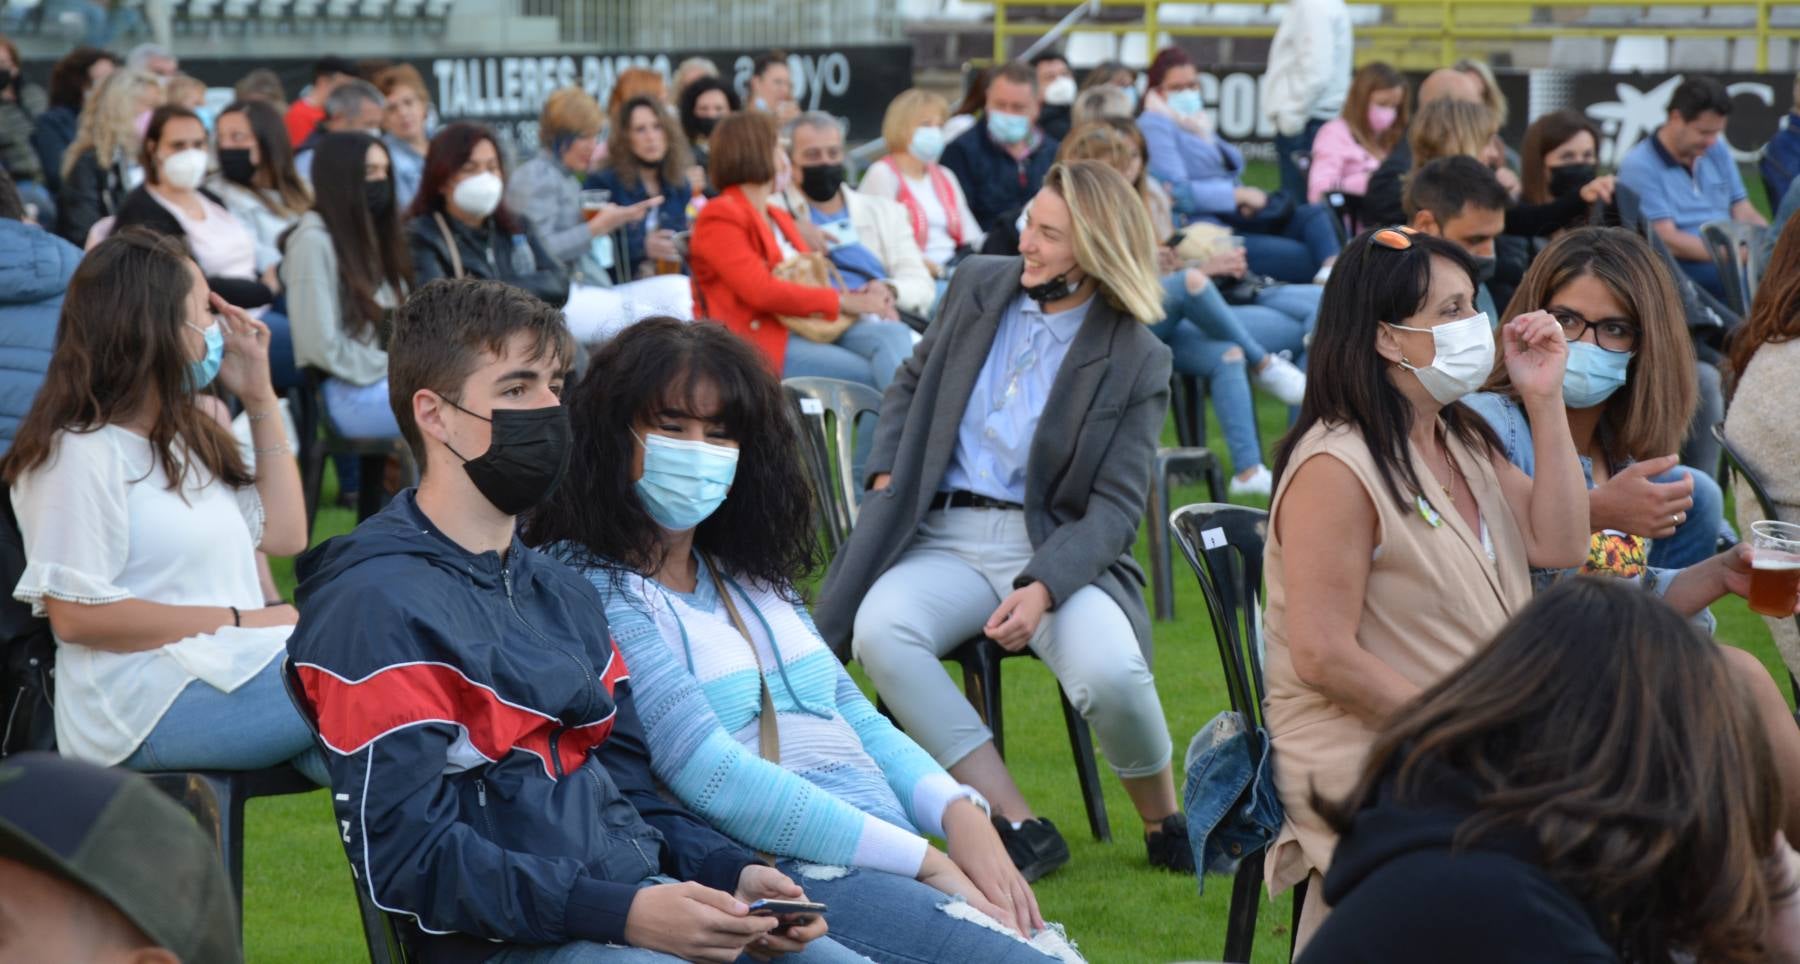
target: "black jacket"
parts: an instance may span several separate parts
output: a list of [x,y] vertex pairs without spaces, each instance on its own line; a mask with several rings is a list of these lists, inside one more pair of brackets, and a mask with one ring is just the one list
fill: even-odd
[[439,532],[407,490],[349,534],[328,541],[297,559],[299,621],[287,645],[297,675],[316,712],[343,842],[359,883],[380,907],[416,922],[425,962],[484,960],[510,944],[623,943],[626,919],[640,881],[663,873],[731,892],[752,855],[658,792],[624,661],[610,637],[603,602],[580,574],[514,539],[506,556],[470,553]]
[[1350,831],[1340,839],[1324,882],[1324,895],[1333,910],[1299,959],[1299,964],[1542,964],[1611,964],[1618,961],[1601,926],[1582,903],[1540,866],[1534,835],[1524,829],[1492,832],[1460,849],[1452,844],[1457,828],[1474,813],[1473,794],[1453,775],[1427,791],[1421,801],[1399,804],[1391,798],[1391,784],[1383,784],[1377,802],[1358,813]]
[[[185,240],[185,231],[178,220],[142,185],[127,196],[117,212],[113,228],[115,232],[131,227],[140,227]],[[271,304],[275,294],[257,278],[207,276],[208,287],[231,304],[243,308],[256,308]],[[223,201],[202,187],[198,193],[223,209]]]
[[[508,235],[493,216],[476,229],[447,214],[437,216],[429,213],[412,218],[407,224],[407,238],[413,259],[415,284],[419,287],[436,278],[455,277],[455,267],[438,218],[454,237],[464,276],[506,282],[531,293],[552,306],[561,308],[569,297],[568,275],[539,243],[520,217],[517,234]],[[517,250],[522,245],[529,253],[532,266],[526,270],[515,264],[515,255],[524,262],[524,255]]]
[[65,153],[77,134],[79,115],[77,111],[57,104],[36,117],[30,139],[31,143],[39,158],[42,169],[42,180],[47,189],[54,195],[59,193],[62,185],[61,168]]
[[101,218],[117,215],[129,192],[126,182],[125,166],[122,161],[103,166],[99,163],[95,152],[91,149],[80,154],[58,192],[57,233],[77,247],[84,247],[90,230]]
[[1016,159],[990,138],[985,117],[945,147],[940,163],[956,175],[969,203],[971,212],[984,232],[992,230],[1002,212],[1026,205],[1041,187],[1043,178],[1053,164],[1060,144],[1055,138],[1043,134],[1038,146],[1022,160]]

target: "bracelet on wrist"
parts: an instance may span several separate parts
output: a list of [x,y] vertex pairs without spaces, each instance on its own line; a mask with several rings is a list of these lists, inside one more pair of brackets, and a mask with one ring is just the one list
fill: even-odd
[[246,414],[249,422],[253,423],[265,420],[271,417],[274,413],[273,409],[266,410],[262,412],[258,413],[251,412],[246,409]]
[[241,628],[241,612],[236,606],[229,607],[232,615],[234,627],[238,627]]
[[256,455],[281,454],[292,453],[289,444],[283,443],[279,445],[267,447],[260,447],[253,450]]

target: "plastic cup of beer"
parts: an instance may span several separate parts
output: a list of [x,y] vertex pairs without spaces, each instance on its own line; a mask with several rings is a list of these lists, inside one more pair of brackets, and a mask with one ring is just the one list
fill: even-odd
[[610,201],[610,191],[601,189],[585,189],[580,192],[580,202],[584,214],[590,217],[604,208]]
[[1793,616],[1800,599],[1800,525],[1775,521],[1759,521],[1752,524],[1752,568],[1748,608],[1762,615],[1779,618]]

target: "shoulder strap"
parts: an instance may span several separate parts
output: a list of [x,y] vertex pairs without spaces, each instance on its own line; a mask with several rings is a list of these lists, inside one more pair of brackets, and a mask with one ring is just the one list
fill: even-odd
[[453,277],[459,279],[464,278],[464,270],[457,243],[441,212],[434,212],[433,217],[447,247],[453,270]]
[[780,747],[775,709],[771,692],[763,672],[759,653],[754,642],[716,565],[710,558],[703,557],[714,585],[734,627],[750,647],[756,665],[761,697],[761,711],[759,717],[759,747],[761,757],[772,763],[780,764]]

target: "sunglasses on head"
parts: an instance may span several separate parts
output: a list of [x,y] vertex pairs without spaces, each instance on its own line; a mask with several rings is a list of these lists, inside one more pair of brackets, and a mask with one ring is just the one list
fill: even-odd
[[1413,238],[1418,232],[1407,226],[1398,226],[1379,229],[1371,235],[1371,242],[1388,250],[1402,251],[1410,249],[1413,245]]

